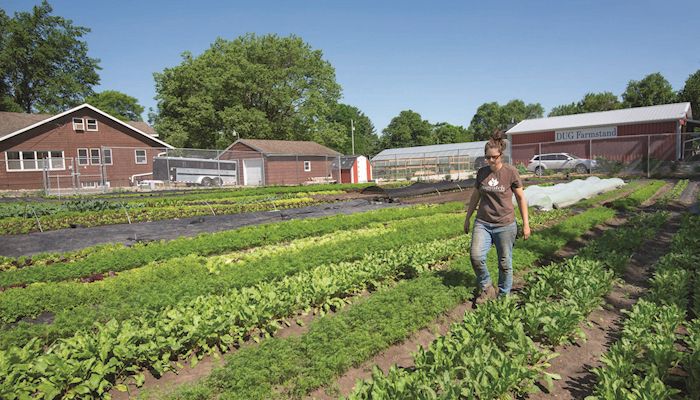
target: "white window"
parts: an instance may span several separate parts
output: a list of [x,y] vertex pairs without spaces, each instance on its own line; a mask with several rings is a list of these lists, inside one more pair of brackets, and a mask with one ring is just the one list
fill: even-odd
[[310,172],[311,170],[311,162],[309,161],[304,161],[304,171],[306,172]]
[[97,120],[95,119],[86,119],[86,125],[87,131],[98,131],[98,127]]
[[86,148],[79,148],[78,151],[78,164],[79,166],[88,165],[89,163],[88,153],[88,149]]
[[73,118],[72,120],[73,130],[76,131],[83,131],[85,130],[85,126],[83,118]]
[[65,169],[62,151],[9,151],[5,153],[7,171],[40,171],[45,169],[56,170],[61,170]]
[[140,150],[135,150],[135,163],[138,164],[147,164],[146,151],[147,150],[143,150],[139,149]]
[[103,164],[106,165],[112,165],[112,150],[109,148],[104,148],[103,151]]
[[100,153],[100,149],[98,148],[93,148],[91,149],[90,150],[90,164],[95,165],[100,165],[101,161]]

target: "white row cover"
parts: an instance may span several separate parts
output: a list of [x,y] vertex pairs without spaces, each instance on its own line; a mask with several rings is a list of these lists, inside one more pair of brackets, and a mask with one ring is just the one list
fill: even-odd
[[557,184],[553,186],[546,186],[542,187],[535,185],[525,188],[524,191],[529,207],[535,207],[542,210],[550,210],[554,208],[564,208],[570,206],[583,199],[587,199],[608,191],[614,190],[625,185],[624,181],[618,178],[602,179],[593,176],[583,180],[577,179],[570,182]]

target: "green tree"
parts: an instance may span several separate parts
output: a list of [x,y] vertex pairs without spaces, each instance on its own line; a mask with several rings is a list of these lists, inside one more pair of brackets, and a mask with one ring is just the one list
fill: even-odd
[[473,141],[473,134],[467,129],[461,126],[452,125],[446,122],[442,122],[434,125],[432,134],[433,138],[433,143],[437,144],[460,143]]
[[84,101],[124,121],[142,121],[141,115],[145,108],[138,104],[138,100],[135,98],[121,92],[112,90],[107,90],[90,96]]
[[525,119],[539,118],[543,116],[544,110],[540,103],[525,104],[523,100],[515,99],[502,106],[500,106],[497,102],[483,103],[477,110],[471,121],[469,128],[474,134],[474,140],[481,141],[489,139],[494,130],[499,129],[505,130],[511,125],[519,122]]
[[100,82],[97,72],[99,60],[87,56],[88,48],[86,42],[80,40],[90,29],[73,25],[71,20],[52,15],[52,8],[46,0],[41,5],[33,7],[32,12],[16,12],[13,18],[9,18],[3,10],[0,19],[0,87],[2,91],[0,107],[27,112],[60,112],[81,103],[85,97],[93,93],[92,87]]
[[184,53],[182,64],[155,74],[157,100],[159,112],[154,121],[156,129],[173,145],[199,148],[224,147],[236,140],[235,132],[246,138],[294,140],[318,140],[331,147],[345,146],[346,129],[328,120],[340,96],[340,88],[335,79],[335,71],[329,62],[323,60],[321,51],[313,49],[297,36],[281,37],[274,35],[259,36],[248,34],[230,41],[219,38],[200,56],[194,57],[188,52]]
[[340,132],[345,132],[347,137],[347,143],[341,148],[336,149],[345,154],[352,154],[351,125],[351,121],[354,128],[355,154],[361,155],[372,156],[378,152],[379,148],[379,140],[374,126],[369,118],[356,107],[340,103],[335,106],[333,113],[328,117],[329,121],[338,124]]
[[390,148],[411,147],[432,144],[432,125],[417,113],[411,110],[400,111],[400,114],[392,119],[388,126],[383,131],[383,135],[381,138],[381,144],[383,149]]
[[676,94],[673,90],[670,84],[659,72],[647,75],[640,81],[631,80],[628,84],[626,89],[622,96],[624,107],[633,107],[648,106],[672,103],[676,100]]
[[572,103],[558,106],[553,108],[548,115],[550,117],[555,116],[568,115],[591,112],[605,111],[623,108],[617,96],[610,92],[593,93],[587,93],[582,100],[576,103]]
[[694,114],[694,119],[700,117],[700,70],[698,70],[689,76],[685,82],[684,86],[679,93],[678,97],[680,101],[686,101],[691,103],[691,108]]
[[581,113],[578,103],[570,103],[553,107],[548,116],[549,117],[568,115],[576,114]]

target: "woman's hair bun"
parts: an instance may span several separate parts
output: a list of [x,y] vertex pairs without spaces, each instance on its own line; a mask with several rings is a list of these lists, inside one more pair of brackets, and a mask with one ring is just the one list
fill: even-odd
[[505,133],[501,130],[497,129],[491,134],[491,137],[488,141],[485,146],[485,152],[490,148],[498,149],[499,152],[502,153],[505,151],[506,147]]

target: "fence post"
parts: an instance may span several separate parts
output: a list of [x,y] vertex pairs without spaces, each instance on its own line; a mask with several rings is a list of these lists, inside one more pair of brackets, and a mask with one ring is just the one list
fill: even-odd
[[647,135],[647,178],[650,178],[650,135]]

